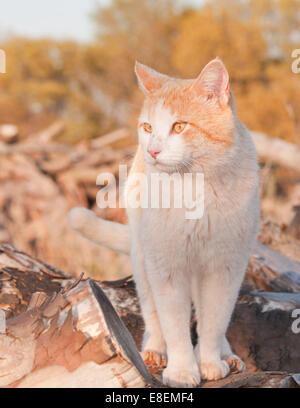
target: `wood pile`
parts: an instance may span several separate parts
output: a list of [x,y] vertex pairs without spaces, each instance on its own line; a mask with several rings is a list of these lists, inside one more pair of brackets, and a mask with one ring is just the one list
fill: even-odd
[[[8,143],[0,142],[0,242],[11,242],[31,254],[47,260],[77,275],[84,269],[92,276],[117,277],[120,270],[120,265],[124,265],[124,275],[130,273],[129,263],[123,256],[91,245],[71,231],[66,222],[68,210],[74,206],[78,205],[93,209],[98,215],[116,219],[121,222],[125,220],[124,210],[114,209],[100,210],[96,204],[96,195],[101,187],[96,185],[97,176],[104,172],[110,172],[118,178],[118,164],[128,163],[133,153],[133,149],[128,141],[132,144],[130,132],[126,129],[121,129],[99,138],[72,146],[54,141],[64,128],[64,122],[57,122],[38,134],[17,143]],[[114,148],[114,144],[123,142],[127,141],[127,147],[121,149]]]
[[[5,314],[5,324],[0,325],[0,380],[1,387],[161,387],[162,366],[145,366],[139,352],[144,327],[132,277],[115,281],[97,281],[80,277],[76,280],[71,275],[32,257],[8,244],[1,244],[0,249],[0,308]],[[300,324],[298,333],[292,331],[292,312],[300,309],[300,265],[277,253],[280,261],[278,270],[268,265],[269,248],[259,244],[249,263],[248,273],[239,297],[228,332],[228,337],[234,349],[246,362],[247,371],[239,374],[232,373],[226,379],[202,383],[200,387],[237,388],[293,388],[300,387]],[[191,326],[193,341],[196,342],[195,324],[192,319]],[[285,261],[288,269],[284,270]]]

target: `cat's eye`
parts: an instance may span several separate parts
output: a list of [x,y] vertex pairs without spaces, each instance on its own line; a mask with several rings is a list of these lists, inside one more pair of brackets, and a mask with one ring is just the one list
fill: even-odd
[[144,131],[148,133],[152,133],[152,126],[148,123],[143,123],[143,127]]
[[179,134],[180,133],[184,130],[187,124],[184,122],[175,122],[173,126],[173,130],[174,132]]

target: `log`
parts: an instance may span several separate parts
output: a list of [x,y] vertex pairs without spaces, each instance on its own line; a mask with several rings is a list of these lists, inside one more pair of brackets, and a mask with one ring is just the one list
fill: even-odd
[[[236,374],[236,375],[227,377],[217,382],[219,388],[298,388],[299,384],[297,375],[290,375],[286,373],[273,371],[269,372],[262,372],[250,373],[248,372]],[[216,388],[216,381],[206,382],[202,388]]]
[[[37,260],[32,260],[31,267],[23,258],[24,254],[10,246],[2,246],[1,263],[6,263],[6,258],[11,259],[9,266],[2,267],[0,275],[1,289],[1,296],[7,295],[2,283],[9,283],[5,286],[14,290],[13,295],[19,290],[19,298],[10,298],[12,309],[16,310],[14,302],[21,302],[26,311],[6,319],[5,333],[0,334],[0,386],[21,388],[26,387],[142,387],[154,385],[155,381],[147,370],[131,335],[124,324],[120,319],[99,284],[92,280],[69,279],[68,275],[62,275],[54,269],[54,275],[50,278],[48,266]],[[49,294],[35,291],[28,302],[28,286],[22,286],[19,277],[22,273],[24,280],[32,285],[31,290],[44,285]],[[11,258],[15,250],[16,256]],[[52,290],[49,279],[53,286]]]
[[30,144],[16,144],[10,145],[6,144],[0,145],[0,155],[9,155],[18,153],[25,154],[34,154],[59,152],[64,153],[75,153],[76,149],[68,145],[60,143],[51,143],[43,145],[44,144],[38,145],[34,143]]
[[[0,334],[0,386],[5,387],[152,387],[161,386],[161,378],[162,366],[145,366],[138,352],[141,342],[144,326],[132,277],[112,282],[107,281],[99,282],[81,277],[77,280],[60,270],[30,256],[8,244],[1,244],[0,249],[0,303],[7,316],[5,333]],[[299,335],[291,331],[291,311],[300,306],[299,293],[254,292],[251,287],[243,286],[228,332],[228,337],[235,351],[246,361],[247,373],[233,374],[223,380],[201,383],[200,387],[209,388],[285,387],[290,388],[299,387],[300,358]],[[196,343],[195,324],[192,319],[191,326],[193,342]]]
[[[295,298],[290,299],[288,294],[275,294],[278,298],[269,299],[264,292],[252,292],[251,288],[244,285],[241,290],[228,332],[228,338],[234,350],[245,362],[248,371],[282,371],[294,373],[300,371],[300,359],[299,334],[292,332],[291,328],[293,321],[290,313],[295,309],[300,309],[300,293],[295,294]],[[138,347],[141,346],[143,321],[138,306],[133,281],[128,278],[118,282],[103,282],[102,286],[111,300],[116,309],[135,339]],[[197,341],[194,321],[192,321],[192,334],[193,344]]]
[[100,137],[92,140],[91,143],[91,147],[94,149],[102,149],[102,148],[112,144],[118,142],[123,139],[127,138],[130,134],[130,130],[126,128],[121,128],[119,129],[114,131]]
[[254,131],[251,131],[252,138],[253,138],[258,155],[260,158],[265,160],[294,170],[300,173],[300,148],[296,145],[277,138],[272,138],[262,133]]
[[273,249],[259,242],[257,242],[254,250],[254,254],[259,262],[263,262],[268,265],[271,269],[275,269],[279,274],[289,271],[293,271],[300,276],[300,263],[292,260]]
[[252,292],[246,295],[240,296],[236,305],[228,332],[228,338],[233,347],[234,351],[244,360],[248,371],[280,371],[293,373],[300,371],[300,360],[299,333],[292,331],[294,320],[292,317],[292,312],[300,308],[300,294],[294,294],[267,292]]
[[46,128],[37,133],[30,136],[26,138],[26,143],[45,144],[52,142],[55,138],[64,132],[66,125],[65,127],[65,122],[61,120],[58,120]]
[[136,386],[140,387],[152,384],[152,379],[135,347],[133,340],[128,331],[117,315],[101,289],[95,282],[88,280],[79,284],[75,282],[51,297],[45,296],[44,300],[37,307],[32,300],[26,313],[7,320],[6,327],[6,334],[2,339],[1,346],[2,350],[7,346],[6,357],[0,370],[1,374],[0,385],[19,387],[105,387]]

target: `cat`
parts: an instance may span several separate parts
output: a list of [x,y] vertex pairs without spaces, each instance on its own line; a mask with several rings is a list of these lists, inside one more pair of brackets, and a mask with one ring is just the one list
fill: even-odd
[[[172,387],[193,387],[198,385],[202,379],[217,380],[229,374],[231,367],[241,372],[245,367],[243,361],[233,353],[226,337],[226,332],[259,228],[259,183],[256,151],[249,132],[238,118],[233,94],[230,88],[228,71],[220,59],[216,58],[207,64],[196,79],[187,80],[171,78],[137,62],[135,69],[139,85],[146,98],[138,122],[139,145],[129,174],[125,194],[129,194],[135,183],[134,176],[138,173],[149,175],[156,172],[204,174],[204,215],[197,219],[185,219],[185,208],[127,208],[129,226],[99,219],[90,211],[83,208],[73,208],[69,214],[69,225],[90,240],[112,249],[131,254],[132,268],[145,325],[142,347],[144,359],[154,359],[158,364],[163,356],[167,358],[167,365],[163,372],[163,383]],[[196,311],[198,344],[193,348],[190,331],[191,304]]]

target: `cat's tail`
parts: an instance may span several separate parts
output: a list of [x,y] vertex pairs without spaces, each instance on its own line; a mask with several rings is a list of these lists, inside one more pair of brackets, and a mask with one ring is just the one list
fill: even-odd
[[130,250],[129,227],[126,225],[101,219],[96,216],[92,211],[82,207],[74,207],[68,214],[68,225],[75,230],[81,235],[95,243],[118,252],[129,254]]

